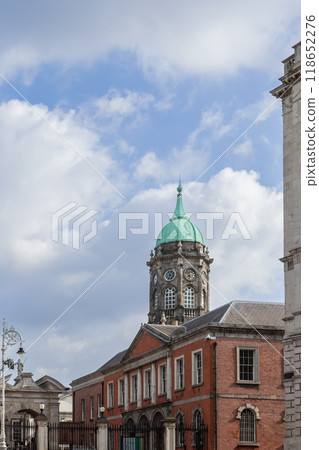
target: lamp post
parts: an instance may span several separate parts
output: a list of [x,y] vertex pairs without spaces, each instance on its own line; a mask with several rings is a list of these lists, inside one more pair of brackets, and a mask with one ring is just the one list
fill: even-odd
[[14,366],[14,360],[10,359],[5,360],[5,352],[9,346],[14,345],[19,342],[20,344],[19,350],[17,352],[18,355],[21,356],[25,353],[22,347],[22,338],[19,332],[16,331],[12,326],[8,329],[5,319],[3,319],[2,342],[1,353],[2,351],[1,381],[2,397],[1,395],[2,401],[1,430],[0,445],[0,450],[6,450],[7,448],[6,444],[5,427],[5,368],[6,364],[11,370]]

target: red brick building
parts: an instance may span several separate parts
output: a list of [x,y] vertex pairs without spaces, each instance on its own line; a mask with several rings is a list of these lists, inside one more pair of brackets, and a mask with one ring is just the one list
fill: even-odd
[[[105,414],[110,424],[125,424],[154,426],[169,417],[174,418],[176,425],[176,448],[194,448],[226,450],[258,447],[264,450],[283,450],[284,428],[283,353],[282,339],[284,331],[284,305],[277,303],[235,301],[208,312],[209,267],[212,261],[208,256],[199,230],[185,218],[179,186],[177,205],[168,230],[164,228],[149,262],[150,272],[150,304],[149,323],[142,325],[129,348],[118,354],[96,371],[72,382],[74,420],[87,422],[99,418],[101,405],[105,406]],[[146,436],[142,445],[149,450],[164,448],[160,440],[150,442]]]

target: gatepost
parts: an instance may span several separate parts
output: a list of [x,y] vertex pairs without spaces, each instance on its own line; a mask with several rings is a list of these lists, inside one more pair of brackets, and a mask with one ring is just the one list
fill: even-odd
[[108,422],[106,418],[105,417],[101,417],[96,420],[97,430],[97,450],[107,450],[108,448],[108,438],[107,440],[108,434]]
[[175,450],[175,439],[176,419],[173,417],[167,417],[162,420],[162,424],[164,429],[164,449],[162,450]]
[[41,414],[35,418],[35,421],[37,425],[37,432],[36,436],[37,448],[41,450],[48,450],[48,419],[45,415]]

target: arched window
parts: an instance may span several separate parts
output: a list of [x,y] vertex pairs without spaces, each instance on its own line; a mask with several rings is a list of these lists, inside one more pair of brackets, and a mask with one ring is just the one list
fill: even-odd
[[154,297],[154,309],[157,310],[159,305],[158,304],[158,294],[159,293],[155,292]]
[[193,442],[196,448],[202,448],[204,444],[204,428],[203,415],[201,410],[197,408],[193,414],[193,434],[192,438]]
[[256,438],[255,416],[255,413],[250,409],[245,409],[241,412],[240,425],[240,441],[243,442],[255,442]]
[[173,288],[167,288],[165,292],[165,309],[171,309],[175,307],[175,289]]
[[206,295],[205,290],[202,290],[201,299],[201,307],[204,307],[205,305],[205,299]]
[[184,418],[182,414],[180,412],[176,417],[176,446],[179,447],[183,447],[185,442],[185,429]]
[[194,308],[195,306],[195,293],[194,288],[190,287],[186,287],[184,291],[184,307],[187,308]]

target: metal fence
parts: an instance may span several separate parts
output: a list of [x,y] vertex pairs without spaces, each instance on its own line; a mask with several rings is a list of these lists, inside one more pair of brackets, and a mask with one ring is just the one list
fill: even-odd
[[164,428],[160,425],[155,425],[151,427],[147,425],[133,426],[135,425],[110,425],[108,429],[108,450],[163,450],[164,446],[163,435],[164,437]]
[[87,450],[96,449],[96,428],[95,424],[89,424],[69,422],[59,422],[61,423],[51,424],[48,425],[48,450]]
[[197,426],[193,425],[187,425],[184,424],[176,426],[176,448],[186,450],[184,449],[201,450],[208,450],[208,429],[207,425],[202,424]]
[[10,424],[6,424],[5,428],[6,436],[6,442],[8,450],[37,450],[36,443],[36,439],[37,427],[35,423],[26,423],[20,420],[15,420]]

